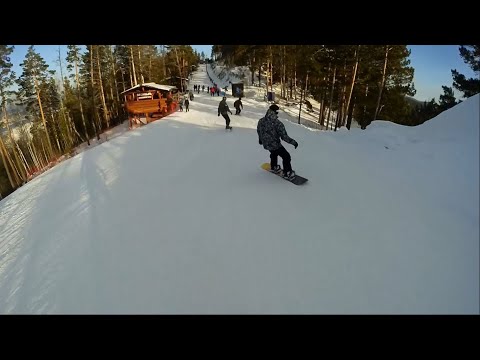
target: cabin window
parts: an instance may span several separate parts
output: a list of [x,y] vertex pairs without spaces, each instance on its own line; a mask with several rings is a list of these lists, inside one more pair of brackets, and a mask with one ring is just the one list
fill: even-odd
[[138,93],[137,96],[137,100],[151,100],[152,98],[152,94],[148,92],[144,92],[146,93]]

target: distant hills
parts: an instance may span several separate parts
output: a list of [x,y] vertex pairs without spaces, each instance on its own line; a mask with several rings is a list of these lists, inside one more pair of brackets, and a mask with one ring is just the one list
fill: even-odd
[[413,98],[414,97],[406,96],[405,97],[406,101],[413,107],[415,107],[420,106],[424,104],[424,102]]

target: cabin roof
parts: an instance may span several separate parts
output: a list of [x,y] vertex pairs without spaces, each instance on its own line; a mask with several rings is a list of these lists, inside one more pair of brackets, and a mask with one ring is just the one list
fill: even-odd
[[140,88],[141,87],[143,87],[147,89],[154,89],[159,90],[170,91],[177,88],[174,86],[159,84],[157,84],[152,82],[150,83],[145,83],[137,85],[133,87],[122,92],[121,95],[134,91]]

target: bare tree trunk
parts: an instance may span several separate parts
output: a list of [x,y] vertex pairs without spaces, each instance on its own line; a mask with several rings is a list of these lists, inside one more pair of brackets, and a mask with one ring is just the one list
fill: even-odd
[[59,141],[58,135],[57,133],[55,121],[53,113],[51,114],[52,120],[52,126],[55,138],[57,145],[59,155],[60,154],[62,153],[61,147]]
[[251,72],[251,83],[253,87],[255,83],[254,79],[255,67],[255,65],[254,67],[255,61],[255,49],[253,52],[253,59],[252,57],[250,58]]
[[[180,64],[180,60],[178,56],[178,53],[177,48],[178,47],[174,46],[174,49],[176,60],[178,71],[179,71],[180,79],[181,90],[183,91],[184,89],[184,83],[182,73],[182,65]],[[183,62],[183,57],[182,60]]]
[[95,98],[94,77],[93,56],[93,45],[90,45],[90,71],[91,79],[92,101],[92,109],[94,118],[93,125],[94,123],[94,128],[97,139],[98,140],[100,140],[100,134],[101,128],[99,122],[99,118],[96,106]]
[[138,84],[135,70],[135,66],[133,50],[133,45],[130,45],[131,61],[132,70],[134,83],[135,84],[131,86],[133,87],[134,85],[136,86]]
[[76,86],[78,99],[81,115],[85,136],[86,137],[88,146],[90,146],[90,142],[85,119],[81,98],[81,95],[79,83],[78,65],[77,62],[77,54],[75,54],[75,72]]
[[[107,54],[110,67],[112,73],[105,77],[109,80],[107,82],[109,90],[109,95],[108,100],[109,98],[111,106],[110,109],[110,119],[118,117],[118,109],[119,97],[117,83],[116,78],[115,65],[110,45],[106,45],[104,48]],[[117,95],[115,98],[114,87]]]
[[[112,51],[110,45],[108,47],[111,61],[112,69],[112,73],[114,81],[114,85],[116,92],[117,107],[120,102],[120,98],[118,89],[118,85],[116,77],[116,73],[117,71],[115,67],[115,59]],[[123,77],[123,72],[122,75]]]
[[40,142],[41,148],[38,148],[38,150],[36,145],[34,144],[33,148],[36,154],[38,161],[40,165],[37,171],[42,169],[46,167],[45,160],[42,155],[43,143],[43,141],[40,137]]
[[149,55],[149,67],[148,74],[149,72],[149,76],[148,78],[150,83],[152,80],[152,54],[150,50]]
[[18,181],[18,177],[12,175],[10,170],[8,164],[10,164],[10,166],[13,170],[13,165],[7,150],[1,137],[0,135],[0,151],[3,163],[10,183],[12,188],[14,189],[18,187],[19,183]]
[[[25,166],[21,161],[18,153],[17,152],[17,147],[18,145],[14,139],[13,136],[10,126],[9,127],[8,115],[6,107],[6,103],[4,100],[3,106],[4,116],[5,122],[7,126],[7,130],[9,135],[10,140],[12,144],[13,149],[13,153],[17,167],[19,170],[18,174],[23,181],[26,181],[26,175]],[[1,95],[3,99],[4,98],[3,91]]]
[[281,67],[280,84],[280,96],[281,98],[285,98],[284,93],[284,81],[283,74],[284,76],[283,70],[283,66],[284,62],[283,53],[281,53],[281,62],[280,69]]
[[44,127],[45,132],[49,150],[50,153],[49,156],[53,156],[53,149],[50,140],[47,128],[47,126],[45,118],[41,101],[38,87],[38,83],[35,75],[35,73],[33,77],[34,79],[34,83],[35,91],[37,96],[37,100],[39,105],[41,116]]
[[[46,166],[45,161],[42,157],[42,153],[41,148],[36,148],[39,146],[36,146],[33,142],[33,150],[35,154],[39,164],[38,171]],[[43,141],[40,137],[40,144],[42,147],[43,149]]]
[[41,164],[40,163],[37,155],[36,152],[33,147],[34,146],[33,142],[29,140],[28,142],[27,140],[27,147],[28,149],[36,170],[37,171],[41,168]]
[[[366,114],[367,109],[365,104],[363,107],[363,112],[361,120],[361,129],[365,129],[366,128],[365,124]],[[365,97],[364,99],[365,103],[368,97],[368,95],[369,89],[368,84],[367,82],[365,89]]]
[[270,87],[272,94],[272,100],[273,98],[273,55],[272,48],[271,46],[269,47],[270,51]]
[[141,45],[137,45],[138,54],[139,62],[139,73],[142,85],[145,82],[142,69],[141,54]]
[[[298,124],[301,124],[300,118],[301,120],[301,116],[302,102],[303,104],[302,97],[303,94],[303,100],[305,95],[305,91],[303,88],[303,91],[301,91],[300,105],[299,110]],[[308,78],[308,75],[307,76]]]
[[129,58],[129,70],[130,68],[129,74],[131,86],[132,88],[134,85],[133,78],[131,68],[132,68],[132,64],[130,56]]
[[305,92],[304,99],[305,99],[307,95],[305,94],[307,94],[308,86],[308,71],[307,73],[305,83],[304,94]]
[[72,135],[71,136],[71,140],[72,142],[69,150],[71,150],[71,149],[76,142],[77,137],[76,134],[75,126],[68,112],[68,110],[66,110],[65,114],[66,118],[66,122],[69,127],[69,131]]
[[163,73],[165,79],[167,77],[166,60],[166,56],[164,52],[164,47],[162,44],[162,51],[163,67]]
[[[358,45],[355,55],[355,62],[353,76],[348,98],[346,108],[348,112],[348,108],[349,110],[352,95],[355,83],[357,71],[358,70],[359,58],[360,45]],[[347,122],[348,126],[347,127],[349,130],[351,122],[351,117],[350,119],[350,123]],[[344,115],[347,116],[347,114]]]
[[[61,57],[61,49],[59,45],[58,52],[59,55],[58,58],[60,68],[61,82],[63,88],[60,94],[60,102],[61,108],[60,106],[62,116],[63,118],[66,129],[67,136],[66,147],[70,148],[73,144],[73,138],[71,132],[71,126],[68,122],[67,118],[65,114],[65,109],[63,100],[64,96],[64,86],[63,69]],[[65,136],[61,135],[65,138]]]
[[122,78],[123,92],[126,90],[125,83],[124,73],[122,69],[121,74],[122,72]]
[[[22,167],[18,165],[20,164],[15,164],[15,162],[11,157],[5,144],[2,140],[3,151],[6,153],[7,159],[12,169],[12,174],[17,186],[20,186],[24,180],[22,178],[21,173],[22,172],[18,169]],[[16,149],[13,149],[15,154]]]
[[[341,115],[340,116],[340,111],[337,111],[337,112],[335,120],[335,124],[334,131],[336,131],[338,127],[338,125],[339,119]],[[339,107],[340,109],[340,105],[339,103]]]
[[17,149],[21,158],[23,167],[25,171],[25,177],[24,181],[26,182],[28,177],[28,172],[30,171],[30,167],[26,158],[18,143],[16,143]]
[[343,121],[344,117],[344,115],[346,112],[346,107],[345,109],[346,101],[347,82],[346,65],[346,58],[344,61],[344,77],[343,75],[344,85],[342,91],[341,100],[341,104],[340,108],[341,110],[339,118],[338,125],[340,127],[344,125]]
[[82,142],[87,141],[88,139],[88,138],[85,140],[83,139],[81,135],[74,126],[73,129],[74,132],[80,140]]
[[287,98],[286,89],[286,46],[284,46],[283,49],[284,50],[283,55],[283,74],[282,78],[283,80],[282,87],[283,97],[286,98]]
[[270,79],[270,61],[268,58],[267,62],[267,66],[266,79],[266,89],[267,95],[269,91]]
[[44,160],[45,161],[42,167],[43,168],[49,165],[49,159],[46,153],[45,146],[43,142],[43,140],[41,137],[40,141],[41,139],[42,148],[43,152]]
[[346,127],[349,131],[351,127],[351,125],[353,115],[353,111],[355,100],[354,101],[349,103],[348,111],[348,115],[346,123]]
[[111,103],[110,112],[110,119],[117,116],[117,102],[114,96],[113,89],[113,85],[110,81],[109,85],[110,91],[110,99]]
[[380,107],[380,103],[383,90],[385,84],[386,76],[386,71],[388,59],[389,45],[386,45],[385,50],[385,58],[383,71],[382,76],[382,82],[380,87],[379,94],[373,120],[376,120],[379,112]]
[[324,118],[324,105],[325,91],[323,91],[321,97],[320,105],[319,110],[319,120],[318,122],[322,125],[320,126],[324,126],[323,122]]
[[329,123],[330,123],[332,129],[331,121],[330,120],[330,116],[333,100],[333,96],[335,84],[336,72],[336,66],[335,64],[334,68],[332,84],[330,96],[328,113],[327,118],[327,128]]
[[[325,87],[322,93],[321,103],[320,108],[319,121],[322,126],[326,126],[324,125],[325,101],[325,96],[327,91],[326,86]],[[330,78],[331,67],[331,63],[329,61],[329,64],[327,72],[323,79],[324,80],[326,85],[327,85]]]
[[104,119],[105,119],[107,126],[107,130],[110,126],[110,118],[107,109],[104,92],[103,86],[103,82],[102,77],[100,65],[100,56],[99,45],[97,45],[97,58],[98,76],[98,80],[100,88],[100,95],[102,103]]
[[[15,141],[15,145],[22,162],[24,173],[24,181],[26,181],[28,176],[28,173],[30,169],[30,165],[29,165],[27,160],[21,148],[18,143],[18,142]],[[25,132],[25,131],[22,124],[22,126],[21,129],[24,134]]]
[[297,99],[297,77],[296,64],[296,60],[295,58],[294,73],[294,97],[296,101]]

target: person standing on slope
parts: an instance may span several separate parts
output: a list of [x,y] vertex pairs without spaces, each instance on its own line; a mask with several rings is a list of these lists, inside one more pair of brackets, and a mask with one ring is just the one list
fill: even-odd
[[241,101],[241,98],[240,98],[234,102],[234,106],[236,110],[235,116],[236,115],[240,115],[241,109],[243,109],[243,105]]
[[283,177],[289,180],[295,179],[295,173],[292,169],[291,164],[291,157],[287,150],[282,145],[280,139],[281,139],[297,148],[298,144],[295,140],[289,137],[287,133],[284,125],[278,118],[278,112],[279,108],[275,103],[269,107],[265,116],[259,120],[257,127],[257,132],[259,140],[259,144],[263,145],[264,149],[270,151],[271,167],[271,171],[278,174],[281,172],[281,167],[277,164],[278,156],[282,157],[283,165]]
[[226,129],[231,129],[233,128],[229,126],[230,122],[230,117],[229,119],[228,112],[231,114],[232,114],[226,102],[227,98],[226,99],[225,95],[219,104],[218,109],[218,116],[220,116],[220,114],[223,116],[226,122]]

